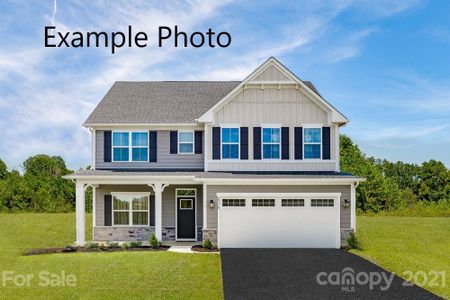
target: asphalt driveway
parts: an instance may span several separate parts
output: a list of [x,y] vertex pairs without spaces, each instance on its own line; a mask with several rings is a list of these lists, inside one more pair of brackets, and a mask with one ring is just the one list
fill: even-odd
[[323,249],[221,249],[222,273],[225,299],[297,299],[340,298],[347,299],[351,298],[378,299],[441,299],[433,294],[417,286],[406,283],[402,279],[366,260],[343,250]]

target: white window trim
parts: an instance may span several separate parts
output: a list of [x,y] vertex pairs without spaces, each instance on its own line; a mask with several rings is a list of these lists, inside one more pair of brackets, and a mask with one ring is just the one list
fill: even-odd
[[[281,145],[281,125],[279,124],[266,124],[262,126],[261,127],[261,158],[262,160],[277,161],[281,160],[281,150],[282,152]],[[274,142],[268,143],[264,143],[264,140],[263,135],[264,129],[279,129],[280,133],[280,141],[277,143],[272,143]],[[279,145],[279,157],[277,158],[264,158],[264,152],[263,147],[264,149],[264,144],[277,145]]]
[[[221,155],[220,159],[222,160],[231,161],[235,161],[240,160],[240,144],[241,140],[240,129],[240,125],[234,124],[221,124],[220,127],[220,143],[221,141],[220,148],[220,155]],[[224,142],[222,141],[223,135],[223,131],[224,127],[226,129],[230,129],[237,128],[238,130],[238,141],[237,143],[233,142]],[[223,158],[223,149],[222,145],[234,145],[237,144],[238,146],[238,158]]]
[[[180,129],[177,133],[177,153],[183,155],[190,155],[195,153],[195,134],[194,130],[184,130],[180,131]],[[180,144],[191,144],[191,142],[181,142],[180,139],[180,133],[192,133],[192,152],[180,152]]]
[[[149,162],[150,160],[150,155],[149,150],[150,146],[149,135],[149,131],[135,130],[114,130],[111,134],[111,161],[113,162],[122,163],[131,162],[136,163]],[[148,145],[146,146],[132,146],[132,133],[146,133],[147,135],[147,140]],[[134,148],[146,148],[147,150],[147,160],[142,160],[136,161],[132,160],[132,149]],[[128,146],[114,146],[114,133],[128,133]],[[129,154],[128,161],[120,160],[114,160],[114,148],[128,148],[128,149]]]
[[180,206],[180,208],[178,209],[183,210],[193,210],[194,208],[193,204],[193,200],[189,198],[189,199],[182,198],[182,196],[178,196],[180,197],[180,204],[182,200],[183,201],[189,201],[190,203],[190,208],[184,208]]
[[[323,125],[321,124],[302,124],[302,147],[303,159],[309,161],[322,161],[323,142],[322,129]],[[305,129],[320,129],[320,142],[311,142],[305,143]],[[320,145],[320,157],[318,158],[306,158],[305,155],[305,145]]]
[[[114,227],[150,227],[150,193],[136,192],[111,192],[112,199],[110,200],[112,201],[111,206],[111,211],[112,217],[111,215],[112,225]],[[132,207],[132,203],[130,200],[129,205],[129,209],[127,210],[115,210],[114,207],[114,196],[117,195],[126,195],[147,196],[148,198],[148,205],[149,209],[147,210],[133,210]],[[133,225],[132,214],[134,212],[146,212],[148,213],[147,224],[145,225]],[[115,225],[114,222],[114,212],[128,212],[129,216],[129,224],[127,225]]]

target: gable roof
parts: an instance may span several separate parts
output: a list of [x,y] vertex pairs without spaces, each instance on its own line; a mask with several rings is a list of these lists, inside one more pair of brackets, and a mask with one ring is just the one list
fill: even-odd
[[195,120],[225,96],[241,82],[237,81],[173,81],[151,82],[127,82],[119,81],[114,84],[84,123],[84,126],[106,124],[194,124]]
[[298,84],[311,95],[311,99],[317,104],[331,111],[331,121],[340,125],[346,124],[349,120],[340,112],[320,95],[317,90],[311,82],[301,80],[297,75],[292,72],[282,64],[274,57],[270,57],[261,65],[249,75],[237,86],[233,90],[217,103],[197,120],[201,122],[212,122],[214,112],[218,110],[234,97],[246,84],[253,83],[251,81],[271,66],[275,66],[280,71],[287,77],[291,79],[288,83]]
[[312,100],[331,111],[332,115],[331,121],[340,124],[348,123],[348,119],[323,98],[313,84],[309,81],[303,81],[273,57],[271,57],[242,81],[163,81],[133,82],[121,81],[115,82],[108,92],[83,124],[84,126],[107,125],[133,125],[138,124],[142,125],[179,124],[194,124],[198,121],[203,122],[211,122],[213,112],[232,98],[242,87],[269,67],[273,65],[290,78],[292,83],[302,86],[311,96]]

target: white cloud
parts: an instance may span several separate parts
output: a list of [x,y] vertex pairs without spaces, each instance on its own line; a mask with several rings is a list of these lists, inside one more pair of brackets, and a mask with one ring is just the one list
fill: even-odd
[[[234,19],[240,18],[241,25],[247,21],[237,10],[231,14],[227,9],[238,4],[228,1],[151,2],[147,1],[87,1],[73,0],[50,4],[44,3],[27,11],[28,6],[21,6],[21,14],[29,13],[27,22],[40,30],[25,32],[26,40],[11,34],[11,46],[0,51],[0,87],[6,87],[0,90],[0,122],[4,137],[0,151],[11,166],[16,166],[30,154],[47,153],[62,155],[73,169],[90,163],[90,157],[88,131],[80,126],[94,106],[102,97],[115,80],[195,80],[241,80],[269,56],[285,56],[312,45],[333,29],[335,18],[355,4],[351,1],[309,1],[300,5],[292,4],[298,15],[295,19],[280,20],[281,24],[267,26],[265,30],[250,32],[244,27],[235,27]],[[212,27],[230,30],[235,40],[230,48],[219,50],[157,48],[153,45],[144,49],[121,49],[113,56],[108,49],[47,49],[43,47],[42,26],[49,23],[54,25],[61,31],[111,31],[124,30],[130,24],[137,30],[145,31],[154,37],[158,25],[178,25],[181,30],[190,31]],[[335,62],[353,57],[361,52],[364,39],[376,30],[376,26],[357,30],[344,37],[336,37],[338,43],[334,53],[329,53],[328,61]],[[389,8],[391,12],[405,10],[408,5],[403,5]],[[258,5],[251,3],[251,11],[257,13]],[[386,15],[387,10],[379,9]]]

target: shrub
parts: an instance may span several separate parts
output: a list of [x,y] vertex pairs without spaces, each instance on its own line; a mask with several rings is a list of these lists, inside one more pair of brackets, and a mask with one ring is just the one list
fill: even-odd
[[140,241],[134,241],[130,243],[130,248],[137,248],[142,247],[142,242]]
[[122,246],[125,250],[126,249],[130,248],[130,243],[124,242],[123,241]]
[[210,250],[208,249],[212,249],[212,245],[211,241],[207,238],[206,238],[203,243],[203,246],[204,248]]
[[120,246],[118,242],[108,242],[107,246],[109,247],[107,248],[114,249],[120,248]]
[[153,248],[158,248],[161,244],[159,240],[157,239],[155,234],[152,234],[149,239],[150,246]]
[[90,241],[92,242],[87,242],[84,247],[88,249],[96,249],[98,248],[98,244],[96,242]]
[[65,246],[64,244],[62,251],[65,252],[75,252],[77,250],[77,246],[76,246],[72,244],[66,244]]
[[101,250],[106,250],[108,247],[108,243],[106,242],[99,242],[98,244],[98,248]]
[[348,249],[359,249],[359,241],[356,236],[355,233],[351,232],[349,235],[348,239],[347,237]]

